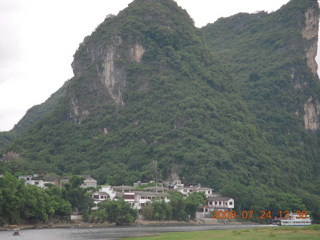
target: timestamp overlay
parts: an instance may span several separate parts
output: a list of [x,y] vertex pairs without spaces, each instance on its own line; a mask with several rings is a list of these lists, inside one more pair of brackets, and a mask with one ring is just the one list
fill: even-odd
[[307,211],[296,211],[294,212],[286,210],[282,211],[273,212],[274,215],[272,215],[272,211],[260,210],[262,211],[255,211],[247,210],[239,212],[233,211],[218,211],[214,210],[213,212],[212,210],[212,218],[215,219],[232,219],[241,218],[245,220],[260,219],[273,219],[276,217],[282,219],[289,219],[290,215],[291,212],[297,215],[296,219],[307,219],[308,216]]

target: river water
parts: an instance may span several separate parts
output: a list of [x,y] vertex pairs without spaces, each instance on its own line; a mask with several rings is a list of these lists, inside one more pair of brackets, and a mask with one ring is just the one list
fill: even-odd
[[121,227],[90,228],[78,228],[40,229],[20,230],[20,236],[13,236],[13,231],[4,231],[0,232],[0,240],[12,240],[10,239],[19,240],[87,240],[110,240],[119,239],[127,237],[143,236],[154,235],[165,232],[173,232],[196,231],[212,230],[233,229],[241,229],[263,227],[272,226],[270,225],[201,225],[199,226],[143,226]]

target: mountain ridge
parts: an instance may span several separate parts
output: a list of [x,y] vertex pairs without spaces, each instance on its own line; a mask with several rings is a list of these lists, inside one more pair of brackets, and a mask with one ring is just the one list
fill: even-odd
[[[317,76],[312,73],[313,66],[306,53],[314,51],[314,42],[318,40],[311,30],[318,27],[311,20],[319,18],[319,10],[315,0],[301,1],[293,0],[274,13],[240,14],[220,20],[201,29],[197,29],[188,14],[173,1],[136,0],[116,16],[109,17],[89,36],[84,39],[75,54],[73,64],[74,76],[62,89],[57,101],[47,103],[46,112],[12,143],[1,152],[16,152],[22,158],[0,163],[0,171],[12,170],[16,173],[37,172],[64,174],[92,174],[100,184],[130,184],[136,180],[167,179],[174,170],[187,183],[199,182],[231,196],[237,195],[240,190],[251,200],[246,203],[241,196],[235,196],[240,206],[247,208],[254,206],[259,210],[273,206],[274,201],[287,197],[284,193],[293,194],[315,212],[319,211],[316,206],[320,202],[316,186],[319,181],[318,170],[318,131],[310,125],[311,131],[306,131],[304,122],[305,104],[311,103],[306,108],[317,118],[316,100],[320,89]],[[160,176],[154,176],[151,165],[157,160]],[[304,14],[310,7],[314,13]],[[312,200],[304,197],[312,194]],[[302,29],[307,37],[303,39]],[[310,24],[306,19],[310,15]]]

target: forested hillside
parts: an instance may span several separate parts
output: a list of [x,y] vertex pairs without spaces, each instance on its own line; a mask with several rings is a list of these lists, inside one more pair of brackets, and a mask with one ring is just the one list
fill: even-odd
[[[319,114],[318,101],[320,94],[320,87],[315,58],[317,53],[318,33],[319,10],[317,1],[310,0],[304,1],[293,0],[274,13],[269,14],[262,12],[251,14],[240,13],[228,18],[222,18],[213,24],[209,24],[202,29],[204,34],[205,41],[210,49],[229,70],[233,78],[239,85],[242,98],[246,103],[250,112],[257,120],[257,128],[263,131],[267,142],[275,147],[278,151],[278,155],[269,155],[280,164],[278,170],[280,174],[290,176],[284,181],[276,181],[281,188],[286,185],[286,189],[298,193],[303,199],[318,198],[304,193],[307,191],[318,194],[320,185],[319,176],[320,169],[319,160]],[[300,192],[298,188],[305,190]]]
[[[263,209],[312,210],[316,217],[320,212],[319,183],[318,111],[319,79],[314,72],[313,53],[317,38],[312,31],[318,31],[319,10],[316,0],[300,1],[294,0],[275,13],[240,14],[220,20],[201,29],[197,29],[189,15],[172,0],[136,0],[116,16],[109,17],[89,36],[84,39],[74,56],[73,66],[74,76],[63,88],[16,126],[24,126],[15,140],[3,145],[3,154],[11,152],[0,164],[0,170],[21,173],[90,174],[100,182],[113,185],[130,184],[137,180],[168,179],[173,171],[186,183],[200,183],[235,198],[239,209],[259,210]],[[154,161],[158,163],[158,177],[154,173]]]

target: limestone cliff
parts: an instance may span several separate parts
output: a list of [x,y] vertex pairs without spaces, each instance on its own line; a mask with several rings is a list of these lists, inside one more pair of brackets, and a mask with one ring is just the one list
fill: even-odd
[[317,74],[318,65],[315,59],[317,55],[318,40],[319,24],[319,10],[315,8],[309,8],[305,13],[305,26],[303,30],[302,29],[302,34],[303,38],[307,41],[305,50],[306,52],[307,63],[311,70],[314,74]]
[[[94,94],[93,101],[97,101],[101,104],[114,104],[120,106],[124,106],[125,102],[123,97],[123,93],[127,85],[127,71],[124,63],[134,62],[138,63],[141,61],[144,51],[143,46],[137,40],[132,43],[128,41],[123,41],[121,34],[118,33],[113,35],[109,40],[101,42],[96,40],[95,36],[100,30],[99,28],[93,33],[91,38],[87,37],[84,42],[80,45],[79,49],[75,55],[72,65],[75,77],[75,80],[86,78],[86,85],[89,85],[88,94],[90,95]],[[90,113],[90,106],[84,101],[78,100],[75,92],[70,99],[70,117],[71,121],[80,124],[82,120],[86,118]],[[106,22],[113,20],[111,19],[106,19]],[[88,72],[90,73],[90,77],[88,77]],[[102,28],[103,24],[99,27]]]
[[305,104],[304,103],[304,107],[305,115],[304,116],[305,128],[309,130],[318,130],[320,127],[319,121],[320,111],[320,103],[318,99],[312,99],[311,96]]
[[[315,8],[309,8],[305,13],[305,26],[302,31],[302,35],[306,42],[305,46],[306,46],[305,50],[306,54],[307,63],[313,74],[317,75],[318,66],[316,60],[318,43],[319,21],[319,9]],[[305,129],[314,131],[320,129],[320,124],[319,126],[320,118],[320,110],[319,97],[309,97],[307,101],[304,105],[304,119]]]

